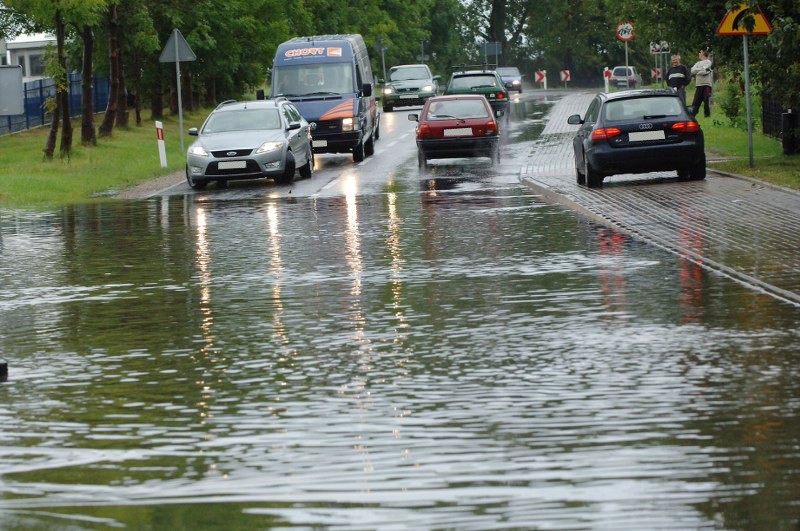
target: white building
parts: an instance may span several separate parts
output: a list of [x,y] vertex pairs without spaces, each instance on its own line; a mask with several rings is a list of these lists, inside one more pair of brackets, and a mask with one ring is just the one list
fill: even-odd
[[5,59],[4,64],[13,65],[21,65],[23,69],[23,81],[26,82],[42,79],[44,75],[45,64],[44,61],[45,51],[48,45],[56,46],[56,38],[51,34],[39,34],[21,35],[8,40],[4,43],[0,42],[0,53],[5,48]]

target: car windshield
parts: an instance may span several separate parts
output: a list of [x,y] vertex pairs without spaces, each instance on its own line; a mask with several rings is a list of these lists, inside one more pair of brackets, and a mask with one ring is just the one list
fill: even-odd
[[422,80],[431,78],[426,67],[405,67],[404,68],[400,68],[391,71],[389,76],[391,81],[418,80]]
[[274,69],[272,78],[273,96],[297,97],[310,95],[355,93],[352,63],[346,63],[330,63],[307,65],[297,65],[278,67]]
[[491,74],[476,74],[473,75],[454,77],[450,84],[450,89],[464,89],[487,88],[498,87],[497,78]]
[[468,100],[452,100],[436,101],[431,103],[425,118],[431,120],[464,119],[477,118],[488,118],[489,114],[483,101],[474,99]]
[[641,120],[670,117],[681,116],[683,112],[681,102],[677,97],[665,96],[651,97],[630,98],[608,101],[604,107],[604,117],[605,121],[610,121]]
[[216,112],[211,115],[203,128],[202,134],[217,133],[235,131],[280,129],[282,125],[277,109],[244,109],[240,110]]
[[513,77],[518,77],[521,75],[519,70],[515,67],[504,67],[496,69],[498,73],[502,76]]
[[[626,76],[626,68],[624,67],[616,67],[613,71],[613,75],[616,76]],[[627,72],[630,73],[632,72]]]

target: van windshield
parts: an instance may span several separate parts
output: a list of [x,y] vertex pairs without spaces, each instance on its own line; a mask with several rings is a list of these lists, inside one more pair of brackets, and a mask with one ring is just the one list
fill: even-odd
[[355,92],[353,77],[353,63],[330,63],[284,66],[275,68],[272,77],[272,92],[274,97],[280,96],[293,97],[321,94],[342,94]]

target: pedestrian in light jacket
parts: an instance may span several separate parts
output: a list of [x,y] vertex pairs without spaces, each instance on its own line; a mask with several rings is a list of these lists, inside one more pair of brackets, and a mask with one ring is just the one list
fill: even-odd
[[705,50],[701,50],[698,55],[700,59],[691,67],[691,73],[695,78],[695,83],[696,87],[691,110],[693,115],[696,115],[700,108],[701,103],[703,106],[705,118],[710,116],[710,100],[713,80],[712,63]]
[[679,95],[685,106],[686,104],[686,88],[689,84],[692,76],[687,66],[681,64],[681,56],[676,54],[671,56],[671,62],[672,66],[668,69],[666,74],[668,86],[674,89]]

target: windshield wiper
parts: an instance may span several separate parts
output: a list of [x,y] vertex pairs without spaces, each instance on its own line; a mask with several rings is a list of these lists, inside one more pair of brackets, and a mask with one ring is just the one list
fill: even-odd
[[484,84],[484,85],[471,86],[470,88],[472,89],[485,88],[496,88],[496,86],[494,85],[488,85]]
[[316,91],[318,92],[313,92],[304,94],[303,96],[327,95],[340,95],[340,93],[328,91]]
[[432,114],[431,117],[440,118],[447,118],[459,120],[461,119],[457,117],[452,115],[446,114]]
[[659,114],[661,115],[645,115],[644,114],[643,119],[647,120],[650,119],[655,119],[664,118],[668,115],[664,114]]

